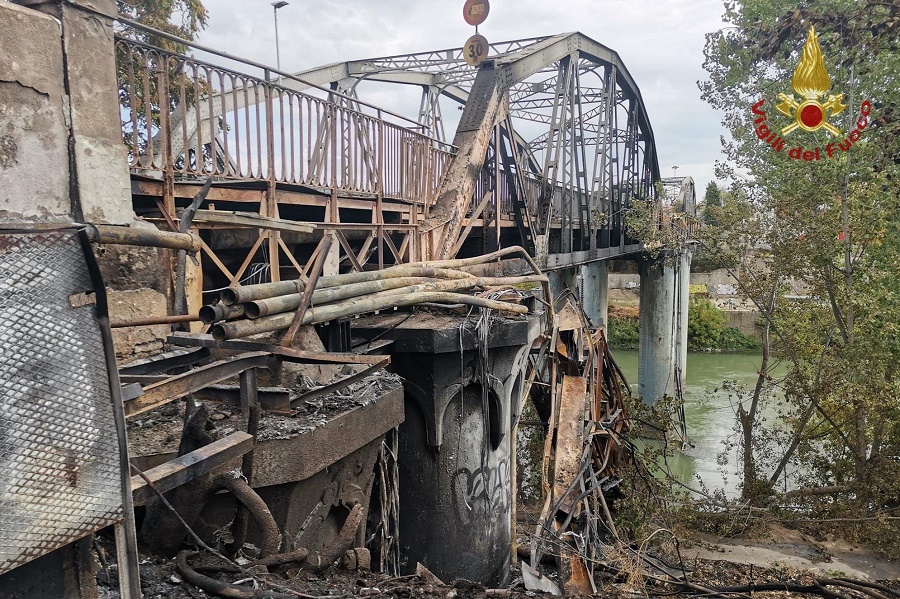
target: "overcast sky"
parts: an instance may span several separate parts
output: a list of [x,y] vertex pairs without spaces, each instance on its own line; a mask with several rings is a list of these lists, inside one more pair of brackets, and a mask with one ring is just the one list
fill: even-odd
[[[672,176],[672,166],[678,165],[677,174],[694,176],[700,197],[707,183],[714,178],[714,164],[720,155],[720,116],[701,100],[696,81],[705,77],[702,52],[705,34],[721,28],[722,0],[491,0],[491,13],[479,30],[490,42],[578,31],[617,51],[640,88],[655,133],[662,176]],[[337,1],[290,0],[290,4],[278,11],[282,69],[291,73],[332,62],[458,47],[475,31],[462,20],[463,0],[349,0]],[[209,27],[198,36],[201,43],[267,64],[275,65],[275,38],[271,0],[203,0],[209,12]],[[380,94],[378,103],[391,104],[391,95]]]

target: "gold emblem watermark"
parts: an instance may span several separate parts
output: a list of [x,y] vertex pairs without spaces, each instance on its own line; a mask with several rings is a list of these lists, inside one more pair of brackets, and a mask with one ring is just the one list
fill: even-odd
[[833,157],[838,150],[846,152],[860,139],[862,131],[868,126],[872,107],[870,101],[866,100],[860,105],[860,116],[855,126],[846,137],[830,120],[848,107],[843,103],[844,93],[827,94],[832,82],[826,69],[824,59],[815,28],[810,27],[800,60],[793,74],[791,82],[794,94],[778,93],[779,103],[775,105],[776,110],[792,119],[790,123],[778,130],[770,125],[764,106],[766,100],[759,100],[752,108],[756,136],[780,153],[786,146],[785,138],[798,129],[812,133],[823,129],[831,136],[837,139],[844,137],[842,141],[828,143],[824,149],[819,147],[805,148],[801,145],[790,149],[788,153],[789,157],[797,160],[814,161]]

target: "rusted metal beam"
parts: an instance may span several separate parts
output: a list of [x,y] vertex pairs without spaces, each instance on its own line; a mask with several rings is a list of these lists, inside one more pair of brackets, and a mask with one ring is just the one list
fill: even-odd
[[[554,465],[553,498],[555,502],[560,501],[575,479],[579,475],[583,448],[585,414],[587,397],[587,383],[585,378],[577,376],[564,376],[561,391],[556,439],[556,445]],[[575,501],[576,494],[571,493],[560,503],[560,509],[567,513],[576,508]]]
[[[148,470],[144,473],[158,490],[164,493],[184,484],[213,469],[245,454],[253,449],[254,443],[253,436],[243,431],[236,431],[225,437],[191,452]],[[145,505],[157,495],[141,476],[132,476],[132,493],[135,506]]]
[[120,374],[136,375],[162,373],[174,368],[194,365],[209,358],[211,352],[206,348],[196,348],[192,349],[179,349],[155,355],[151,357],[125,364],[118,369]]
[[201,319],[196,315],[187,314],[189,315],[170,315],[142,318],[123,320],[110,320],[110,328],[123,328],[160,325],[169,324],[191,322],[197,322]]
[[507,86],[500,72],[493,69],[483,68],[478,71],[470,95],[470,101],[466,103],[453,144],[458,150],[451,160],[438,192],[436,203],[431,209],[431,214],[420,230],[424,233],[439,227],[441,235],[436,247],[431,248],[431,259],[444,259],[449,257],[462,229],[462,222],[470,203],[477,179],[471,174],[481,172],[496,123],[505,116],[508,102]]
[[173,232],[113,225],[91,224],[86,224],[85,228],[88,238],[93,242],[104,244],[156,247],[196,252],[201,248],[199,236],[189,233],[179,233]]
[[368,356],[351,353],[323,352],[314,352],[289,348],[258,342],[243,340],[230,340],[218,341],[208,334],[173,333],[167,340],[170,344],[189,347],[202,347],[236,351],[260,351],[274,354],[285,361],[298,363],[351,364],[377,364],[383,360],[384,356]]
[[267,367],[272,363],[273,355],[268,352],[249,352],[236,357],[215,362],[183,374],[170,377],[163,381],[151,384],[144,388],[144,395],[123,404],[126,417],[139,415],[194,392],[237,375],[250,368]]

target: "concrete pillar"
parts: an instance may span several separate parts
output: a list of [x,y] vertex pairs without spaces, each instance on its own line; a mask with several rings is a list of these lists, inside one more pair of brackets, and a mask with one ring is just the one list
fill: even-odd
[[582,266],[582,297],[583,307],[588,317],[595,326],[606,327],[608,320],[608,291],[609,287],[608,274],[608,261],[597,261]]
[[688,313],[690,294],[690,272],[692,253],[687,250],[678,257],[678,269],[676,274],[677,308],[675,326],[675,343],[676,347],[675,358],[675,368],[679,373],[683,385],[687,375],[686,366],[688,343]]
[[401,574],[413,573],[419,561],[444,581],[465,578],[493,587],[504,586],[509,578],[512,503],[514,490],[512,486],[511,425],[518,415],[529,348],[541,332],[541,321],[491,318],[487,339],[490,373],[483,373],[477,332],[471,327],[460,327],[462,318],[448,317],[436,320],[412,318],[394,326],[386,319],[366,319],[353,328],[361,337],[377,336],[395,341],[391,347],[392,369],[403,377],[406,395],[405,420],[400,427],[399,445],[400,531]]
[[665,395],[674,396],[675,335],[674,330],[676,303],[675,269],[661,261],[642,260],[640,264],[639,364],[638,373],[638,393],[647,405],[653,405]]
[[10,3],[0,3],[0,60],[0,218],[51,221],[71,221],[71,206],[69,198],[69,156],[63,57],[60,41],[61,32],[59,23],[51,17]]
[[[54,15],[62,24],[62,48],[65,59],[65,76],[68,94],[68,113],[70,129],[70,165],[72,169],[72,203],[75,219],[94,223],[131,224],[133,220],[130,179],[126,148],[122,140],[118,86],[115,58],[113,19],[98,14],[117,15],[115,0],[92,0],[92,13],[66,3],[37,0],[21,0],[20,3]],[[58,165],[46,165],[52,169]]]

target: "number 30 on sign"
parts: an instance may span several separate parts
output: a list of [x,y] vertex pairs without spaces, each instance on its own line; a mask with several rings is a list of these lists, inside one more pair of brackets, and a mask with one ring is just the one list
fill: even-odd
[[463,54],[465,62],[472,67],[480,65],[487,57],[489,48],[488,40],[482,35],[472,35],[466,42],[463,48]]

